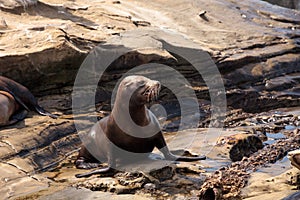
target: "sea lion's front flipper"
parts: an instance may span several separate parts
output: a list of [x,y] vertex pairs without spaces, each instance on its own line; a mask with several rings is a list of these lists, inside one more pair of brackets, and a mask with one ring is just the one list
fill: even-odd
[[11,125],[23,120],[27,115],[28,113],[28,111],[23,109],[22,111],[21,109],[21,111],[17,113],[12,116],[11,117],[10,122],[9,120],[9,125]]
[[157,146],[159,149],[163,154],[166,160],[171,160],[190,162],[201,160],[205,160],[206,158],[206,156],[202,155],[204,156],[197,156],[193,157],[181,156],[175,155],[171,153],[166,145],[164,145],[164,139],[161,139],[159,143],[161,144]]
[[178,161],[193,162],[191,161],[205,160],[206,158],[206,156],[205,155],[201,155],[201,156],[190,157],[184,156],[175,156],[177,157],[176,160]]
[[109,167],[106,167],[98,169],[84,173],[80,174],[76,174],[75,177],[77,178],[88,177],[92,175],[99,174],[108,174],[108,172],[110,176],[110,174],[114,174],[118,171],[114,169],[108,166]]

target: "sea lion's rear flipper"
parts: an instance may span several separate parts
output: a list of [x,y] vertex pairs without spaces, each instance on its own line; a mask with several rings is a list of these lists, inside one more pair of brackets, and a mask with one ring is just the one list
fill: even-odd
[[58,118],[58,115],[53,114],[47,111],[43,108],[37,104],[35,105],[34,106],[34,107],[36,111],[37,112],[42,115],[47,116],[48,116],[55,119]]
[[37,101],[33,94],[24,86],[10,79],[0,76],[0,89],[9,93],[13,96],[15,100],[20,106],[29,111],[33,110],[42,115],[48,116],[54,118],[58,118],[58,116],[51,113],[45,110],[40,106],[39,106]]
[[10,93],[20,105],[28,111],[30,111],[30,110],[22,100],[17,96],[13,93],[12,92]]
[[89,169],[96,168],[100,166],[100,163],[98,162],[89,162],[83,157],[79,157],[75,162],[76,168],[79,169]]
[[27,116],[28,112],[27,110],[23,110],[17,113],[12,116],[9,122],[9,125],[11,125],[23,120],[26,116]]
[[[34,103],[36,104],[32,105],[37,113],[42,114],[40,115],[48,116],[55,119],[59,117],[58,116],[51,113],[47,111],[40,106],[35,102]],[[13,92],[5,90],[8,92],[14,97],[17,102],[18,103],[25,109],[28,111],[30,111],[30,110],[26,104],[16,95]]]
[[28,111],[30,111],[30,109],[26,105],[20,98],[7,88],[3,87],[0,86],[0,90],[3,91],[7,92],[12,95],[17,102],[19,104],[23,107]]

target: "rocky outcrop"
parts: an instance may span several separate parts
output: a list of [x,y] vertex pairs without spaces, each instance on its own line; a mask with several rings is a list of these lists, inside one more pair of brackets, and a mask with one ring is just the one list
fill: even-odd
[[[6,0],[2,5],[2,21],[6,24],[1,30],[1,36],[2,50],[0,64],[6,68],[1,68],[1,74],[12,78],[28,87],[37,95],[53,93],[61,93],[60,88],[67,86],[72,86],[78,69],[86,56],[91,49],[111,36],[116,37],[120,34],[124,37],[129,37],[121,33],[131,30],[138,30],[138,36],[142,32],[146,33],[159,31],[155,27],[163,27],[159,32],[171,33],[177,35],[183,35],[193,40],[198,48],[208,51],[216,63],[222,75],[228,94],[228,104],[236,108],[242,108],[249,112],[255,112],[285,105],[299,105],[297,89],[299,85],[296,72],[299,72],[299,21],[299,11],[273,6],[265,2],[254,0],[246,2],[203,2],[184,1],[174,4],[170,1],[165,1],[163,6],[156,2],[137,1],[135,6],[128,2],[100,1],[95,1],[92,6],[89,1],[84,1],[60,4],[54,0],[38,1],[35,5],[25,7],[15,6],[5,7]],[[155,51],[145,54],[139,50],[121,57],[110,70],[111,74],[123,74],[118,66],[128,67],[126,63],[130,63],[130,67],[149,62],[156,62],[178,67],[182,67],[181,59],[177,56],[173,55],[180,62],[176,64],[173,60],[165,59],[163,51]],[[200,98],[209,99],[207,89],[195,90]],[[272,86],[279,76],[286,84],[282,87]],[[195,71],[183,69],[182,73],[189,72],[186,76],[195,78]],[[198,15],[201,10],[205,10],[205,20]],[[140,40],[144,47],[148,48],[149,41]],[[15,23],[15,19],[23,15],[28,16]],[[154,48],[161,49],[159,42]],[[117,80],[119,75],[112,78]],[[291,95],[291,99],[284,98]],[[288,76],[282,76],[283,72]],[[10,42],[15,38],[14,43]],[[201,85],[206,85],[202,81]]]
[[250,177],[250,173],[257,170],[258,168],[271,163],[274,163],[285,156],[289,151],[294,150],[300,147],[299,138],[299,130],[295,129],[297,130],[291,133],[289,138],[280,140],[273,144],[269,145],[255,153],[248,158],[244,158],[244,159],[238,162],[233,163],[227,167],[222,168],[213,173],[211,177],[208,178],[201,188],[200,199],[206,200],[211,199],[228,199],[241,198],[241,188],[245,187]]
[[228,152],[223,151],[224,155],[228,155],[231,160],[234,161],[239,161],[243,159],[243,157],[248,157],[252,154],[263,148],[263,144],[259,137],[253,134],[241,133],[237,134],[233,134],[235,135],[221,137],[217,142],[217,146],[228,150]]

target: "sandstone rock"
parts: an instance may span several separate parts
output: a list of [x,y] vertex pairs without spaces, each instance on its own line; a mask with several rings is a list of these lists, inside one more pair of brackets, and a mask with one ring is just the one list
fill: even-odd
[[[224,7],[225,4],[203,2],[198,6],[198,2],[184,1],[174,5],[171,1],[164,2],[165,6],[157,6],[158,4],[141,1],[136,3],[140,6],[132,8],[131,3],[125,2],[119,3],[101,2],[95,1],[94,7],[84,0],[69,5],[61,4],[54,0],[39,1],[37,5],[24,10],[20,9],[20,14],[29,16],[18,24],[14,23],[16,17],[6,10],[2,11],[4,18],[8,24],[9,30],[2,32],[1,43],[4,44],[3,51],[1,55],[0,64],[7,67],[2,69],[0,73],[14,79],[23,84],[36,94],[47,94],[52,91],[73,83],[78,68],[89,51],[110,36],[122,34],[123,39],[129,36],[121,33],[127,30],[137,29],[134,23],[137,19],[151,24],[149,29],[138,29],[140,33],[136,32],[140,37],[142,32],[146,35],[152,31],[157,34],[158,30],[154,26],[163,27],[163,32],[173,31],[173,34],[188,36],[195,41],[198,47],[208,51],[216,62],[225,80],[227,86],[229,105],[236,107],[242,107],[248,111],[255,112],[259,110],[286,105],[290,106],[299,104],[298,98],[269,98],[273,94],[261,92],[270,88],[255,87],[252,91],[252,85],[263,85],[265,81],[282,76],[277,72],[284,73],[298,72],[299,66],[299,46],[297,42],[297,35],[299,35],[297,16],[299,12],[273,6],[262,1],[240,2],[232,2],[232,7]],[[162,49],[152,53],[134,52],[124,56],[114,63],[119,66],[130,67],[147,62],[157,62],[174,65],[174,60],[163,59],[166,52]],[[197,7],[204,7],[208,21],[196,21],[197,16],[200,11]],[[116,65],[110,74],[120,74],[111,78],[117,80],[124,71],[119,71]],[[202,98],[208,98],[207,88],[196,93]],[[177,68],[182,68],[181,64],[182,59],[174,55],[177,60]],[[195,77],[195,71],[186,71],[191,76]],[[241,85],[245,90],[238,91],[236,85]],[[141,40],[144,46],[148,48],[148,41]],[[20,38],[11,44],[11,38]],[[72,11],[72,6],[76,10],[82,11],[77,13]],[[105,22],[99,25],[96,20]],[[240,94],[239,101],[234,101]],[[147,9],[139,9],[139,7],[147,7]],[[161,20],[153,20],[153,12],[154,17]],[[3,4],[10,2],[3,0]],[[292,85],[286,90],[296,86]],[[18,0],[12,2],[18,4]],[[236,19],[233,23],[230,19]],[[290,90],[285,92],[291,94]],[[246,14],[245,10],[250,10]],[[159,49],[159,45],[154,47]],[[256,101],[256,104],[250,103]]]
[[1,171],[0,190],[3,199],[7,199],[12,197],[16,197],[24,195],[47,188],[48,186],[47,180],[41,181],[40,182],[38,178],[43,179],[43,177],[39,176],[34,177],[29,175],[25,172],[14,166],[10,164],[1,163]]
[[229,155],[230,159],[233,161],[238,161],[242,160],[243,156],[248,157],[252,154],[263,148],[263,144],[259,137],[255,135],[251,134],[248,134],[242,133],[241,134],[237,134],[229,136],[221,137],[217,142],[217,146],[221,146],[229,152],[224,152],[225,155]]

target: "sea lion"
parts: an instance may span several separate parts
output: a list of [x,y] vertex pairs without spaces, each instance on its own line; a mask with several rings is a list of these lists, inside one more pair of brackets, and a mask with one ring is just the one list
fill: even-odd
[[[188,161],[206,160],[206,156],[188,157],[175,155],[170,152],[167,146],[158,121],[156,117],[146,106],[146,104],[156,99],[160,90],[160,83],[157,81],[151,80],[143,76],[128,76],[122,80],[118,88],[114,105],[111,114],[108,116],[103,118],[93,126],[87,135],[88,141],[82,146],[75,163],[76,167],[80,169],[88,169],[98,167],[97,159],[108,163],[107,167],[101,168],[85,173],[75,175],[79,178],[102,173],[113,172],[116,165],[116,160],[135,160],[149,156],[155,147],[159,149],[163,154],[166,160]],[[89,152],[91,150],[94,152]]]
[[57,115],[52,114],[44,109],[40,106],[39,106],[37,101],[31,92],[27,88],[11,79],[7,78],[3,76],[0,76],[0,114],[1,112],[0,119],[0,126],[10,125],[22,120],[26,117],[27,111],[33,110],[42,115],[49,116],[53,118],[57,118]]

